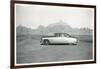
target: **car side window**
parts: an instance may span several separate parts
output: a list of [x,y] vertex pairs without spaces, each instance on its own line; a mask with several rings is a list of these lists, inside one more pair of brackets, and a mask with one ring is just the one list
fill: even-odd
[[64,34],[61,34],[61,37],[65,37]]
[[55,33],[55,35],[54,33],[55,37],[70,37],[70,35],[69,34],[59,33]]
[[56,33],[55,32],[55,37],[60,37],[60,34]]
[[70,37],[70,35],[69,34],[65,34],[65,37]]

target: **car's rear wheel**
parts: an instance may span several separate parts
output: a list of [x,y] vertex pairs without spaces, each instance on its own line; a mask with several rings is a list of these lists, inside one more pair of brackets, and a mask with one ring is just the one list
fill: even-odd
[[44,40],[44,44],[47,45],[51,44],[50,43],[49,40]]

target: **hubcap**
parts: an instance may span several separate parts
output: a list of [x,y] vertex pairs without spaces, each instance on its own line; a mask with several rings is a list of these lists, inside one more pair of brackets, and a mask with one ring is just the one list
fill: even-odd
[[49,45],[49,41],[45,41],[45,44],[48,45]]

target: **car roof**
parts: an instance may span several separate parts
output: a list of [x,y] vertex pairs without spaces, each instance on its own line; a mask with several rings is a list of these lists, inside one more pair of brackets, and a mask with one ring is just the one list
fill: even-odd
[[67,33],[53,33],[56,34],[69,34]]

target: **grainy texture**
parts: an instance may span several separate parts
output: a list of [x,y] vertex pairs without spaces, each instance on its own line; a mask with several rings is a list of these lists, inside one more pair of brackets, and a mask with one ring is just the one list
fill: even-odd
[[63,61],[78,60],[87,60],[92,59],[93,55],[93,49],[92,40],[92,36],[90,35],[79,35],[75,37],[78,37],[79,41],[77,45],[40,45],[40,38],[39,34],[36,38],[36,34],[35,36],[33,35],[24,35],[23,37],[22,35],[20,39],[20,36],[17,36],[17,43],[16,48],[17,46],[16,50],[17,48],[17,55],[16,59],[18,64],[27,63],[33,63],[48,62]]

